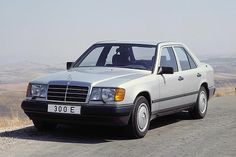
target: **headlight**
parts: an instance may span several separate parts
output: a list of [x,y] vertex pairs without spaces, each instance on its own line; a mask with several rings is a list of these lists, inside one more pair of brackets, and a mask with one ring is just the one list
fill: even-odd
[[93,88],[90,98],[90,100],[95,100],[93,101],[101,100],[101,88]]
[[106,88],[102,89],[102,97],[103,101],[107,102],[110,101],[114,101],[115,91],[115,89],[113,88]]
[[41,84],[29,84],[28,86],[27,93],[27,97],[31,97],[33,98],[37,97],[42,98],[46,98],[47,92],[47,85]]
[[100,101],[98,100],[106,102],[115,101],[123,101],[124,99],[125,93],[125,89],[119,88],[95,88],[97,87],[93,88],[90,98],[91,101]]

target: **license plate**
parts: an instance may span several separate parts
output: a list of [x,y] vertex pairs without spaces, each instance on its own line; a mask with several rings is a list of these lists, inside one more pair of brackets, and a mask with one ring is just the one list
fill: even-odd
[[47,110],[48,112],[57,113],[72,114],[80,114],[81,112],[81,106],[74,106],[66,105],[62,105],[48,104],[48,108]]

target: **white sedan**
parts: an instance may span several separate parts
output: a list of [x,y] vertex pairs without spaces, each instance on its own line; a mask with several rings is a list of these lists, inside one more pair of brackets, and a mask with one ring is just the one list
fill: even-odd
[[213,75],[213,70],[210,65],[200,62],[194,54],[184,45],[180,43],[170,42],[129,42],[108,41],[95,43],[74,62],[67,62],[67,70],[32,80],[29,84],[26,98],[22,103],[22,107],[24,111],[33,121],[35,127],[39,130],[54,129],[59,123],[76,124],[120,125],[127,126],[132,136],[138,138],[145,136],[149,128],[150,121],[157,117],[182,111],[187,110],[193,118],[204,118],[207,112],[208,101],[214,93],[215,89]]

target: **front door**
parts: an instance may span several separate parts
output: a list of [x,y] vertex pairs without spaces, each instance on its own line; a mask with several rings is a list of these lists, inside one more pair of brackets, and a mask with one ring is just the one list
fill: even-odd
[[172,67],[174,70],[174,74],[168,74],[158,75],[159,83],[159,88],[160,96],[158,100],[155,101],[158,103],[158,112],[162,112],[170,110],[180,106],[183,104],[181,97],[184,93],[183,91],[184,81],[182,78],[182,71],[179,70],[176,57],[172,47],[162,47],[161,50],[160,67]]

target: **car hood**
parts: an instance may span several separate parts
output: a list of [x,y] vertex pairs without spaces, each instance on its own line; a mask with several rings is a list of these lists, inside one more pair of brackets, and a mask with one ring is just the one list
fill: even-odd
[[81,82],[90,84],[94,86],[98,85],[97,86],[106,84],[106,81],[110,83],[106,85],[109,86],[116,86],[125,82],[145,76],[151,74],[151,71],[140,70],[134,69],[120,68],[100,67],[82,67],[78,68],[74,68],[70,70],[60,72],[48,75],[47,76],[38,78],[30,82],[33,83],[38,83],[47,84],[51,81],[70,81]]

